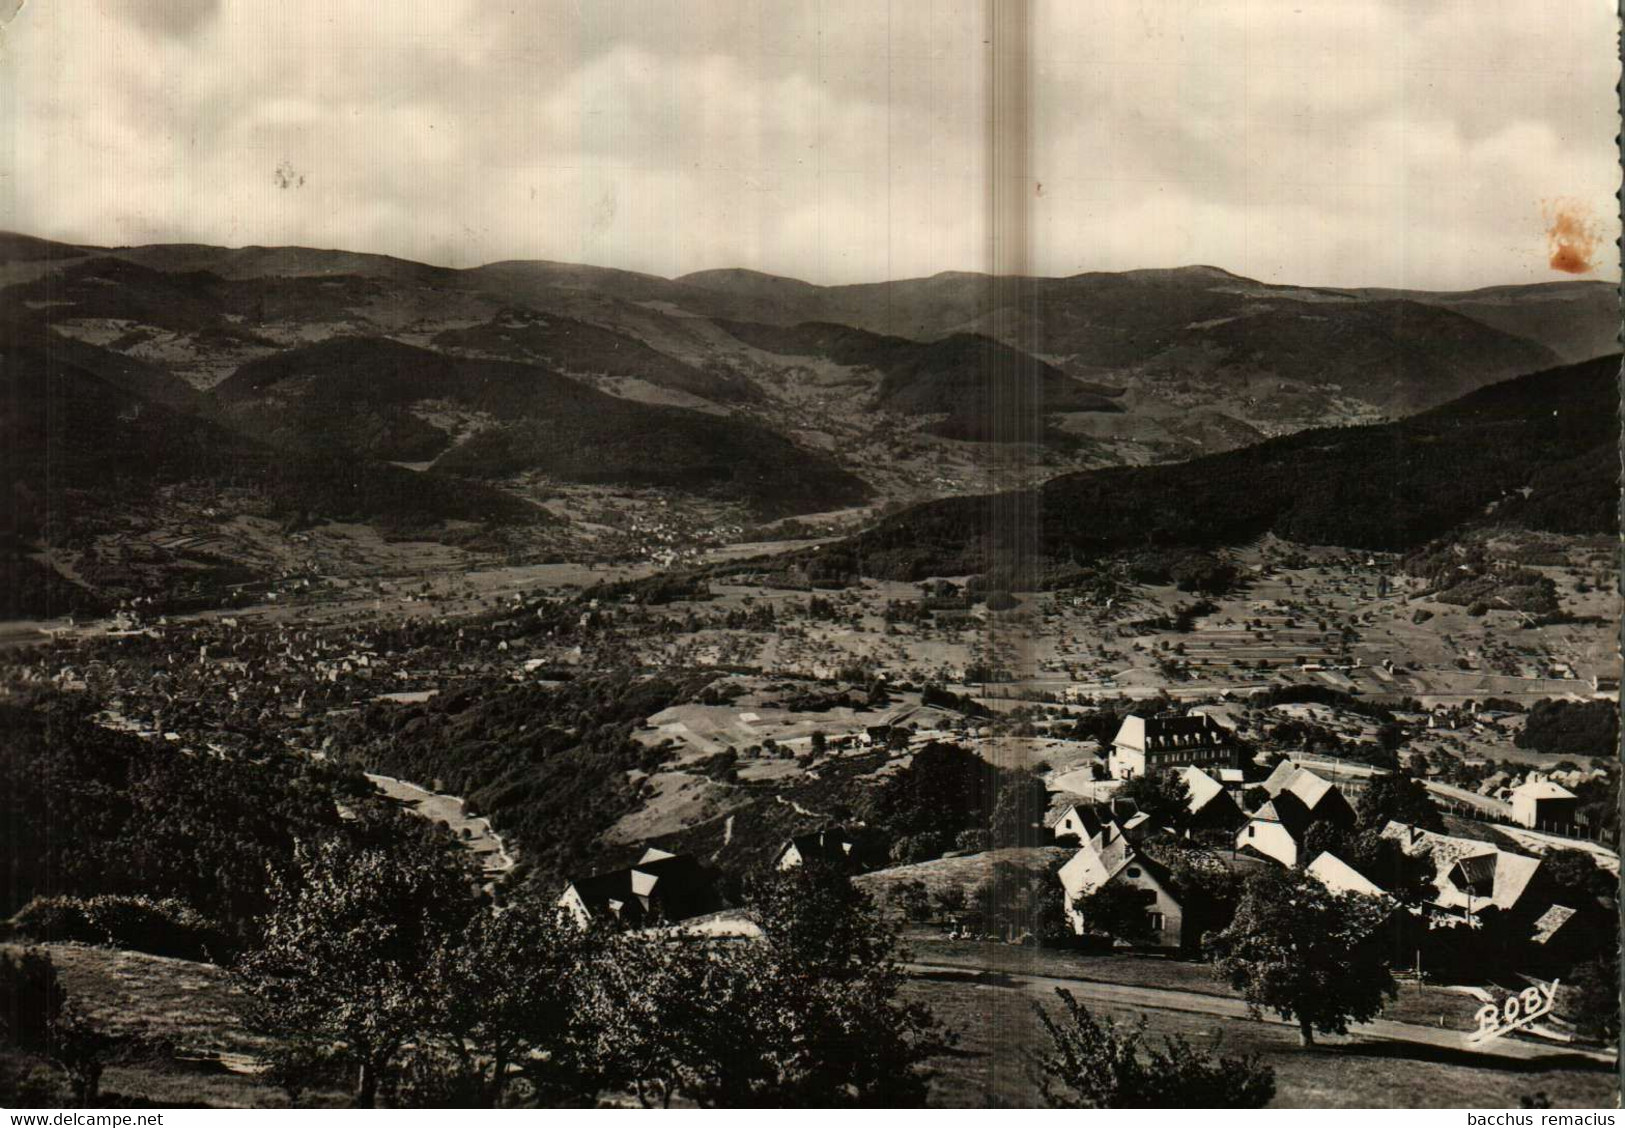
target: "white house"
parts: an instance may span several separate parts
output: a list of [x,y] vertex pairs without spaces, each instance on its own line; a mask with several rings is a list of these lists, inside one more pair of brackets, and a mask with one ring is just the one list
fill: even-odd
[[1526,827],[1543,827],[1566,826],[1573,823],[1577,812],[1578,800],[1575,794],[1552,780],[1532,774],[1526,782],[1511,790],[1511,801],[1514,820]]
[[1152,859],[1139,852],[1119,833],[1101,845],[1085,844],[1057,873],[1063,888],[1067,914],[1075,932],[1081,936],[1087,929],[1087,922],[1075,906],[1078,899],[1108,884],[1117,883],[1137,890],[1144,903],[1151,946],[1178,950],[1184,943],[1184,910],[1166,871]]
[[1492,906],[1506,913],[1528,908],[1523,903],[1541,863],[1539,859],[1501,849],[1488,842],[1442,834],[1390,820],[1380,834],[1397,842],[1406,855],[1427,858],[1434,870],[1432,904],[1454,915],[1473,916]]
[[775,859],[774,868],[783,871],[793,869],[812,861],[819,861],[845,868],[852,864],[853,840],[839,827],[828,827],[818,831],[793,837],[786,842]]
[[1109,772],[1113,778],[1124,779],[1164,769],[1193,765],[1207,769],[1240,767],[1238,753],[1228,729],[1206,714],[1192,714],[1188,716],[1145,718],[1130,714],[1121,724],[1108,759]]
[[1249,848],[1286,866],[1295,866],[1299,859],[1299,851],[1310,827],[1322,821],[1330,821],[1346,827],[1352,826],[1356,819],[1355,813],[1335,785],[1310,771],[1283,760],[1261,785],[1270,798],[1257,809],[1236,835],[1236,849]]

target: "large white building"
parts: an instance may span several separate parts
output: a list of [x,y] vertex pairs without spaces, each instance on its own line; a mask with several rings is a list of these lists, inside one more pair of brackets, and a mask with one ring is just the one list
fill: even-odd
[[1112,778],[1123,779],[1171,768],[1194,766],[1207,770],[1240,767],[1238,749],[1228,730],[1206,714],[1191,714],[1186,716],[1146,718],[1130,715],[1124,719],[1114,740],[1107,764]]

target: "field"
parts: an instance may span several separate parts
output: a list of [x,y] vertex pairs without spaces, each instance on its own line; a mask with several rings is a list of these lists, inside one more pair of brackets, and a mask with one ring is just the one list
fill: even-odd
[[[211,965],[138,953],[71,944],[45,945],[70,996],[84,1001],[91,1016],[111,1034],[158,1045],[150,1054],[137,1051],[107,1068],[102,1081],[102,1103],[130,1107],[287,1107],[284,1095],[258,1078],[258,1056],[267,1044],[241,1026],[236,995],[222,969]],[[309,1093],[303,1103],[330,1106],[346,1103],[340,1093]]]
[[[1520,1099],[1544,1092],[1557,1107],[1606,1108],[1616,1106],[1620,1088],[1613,1068],[1583,1059],[1549,1059],[1539,1062],[1486,1058],[1466,1051],[1354,1039],[1338,1044],[1300,1050],[1295,1030],[1278,1024],[1133,1006],[1091,1004],[1080,986],[1075,992],[1102,1015],[1129,1024],[1144,1018],[1153,1037],[1181,1035],[1201,1047],[1218,1038],[1222,1053],[1239,1056],[1256,1053],[1277,1072],[1275,1107],[1518,1107]],[[1031,1049],[1042,1047],[1046,1039],[1032,1005],[1054,1003],[1053,984],[1030,982],[1010,976],[950,972],[911,981],[906,994],[928,1004],[946,1025],[961,1032],[957,1046],[932,1062],[937,1071],[929,1100],[937,1107],[1025,1107],[1038,1101],[1038,1090],[1028,1072]]]

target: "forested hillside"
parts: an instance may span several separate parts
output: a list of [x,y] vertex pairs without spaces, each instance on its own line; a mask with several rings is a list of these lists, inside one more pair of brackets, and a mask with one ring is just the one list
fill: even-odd
[[1386,550],[1409,549],[1465,523],[1489,519],[1549,531],[1603,533],[1617,529],[1618,356],[1536,373],[1477,391],[1455,402],[1398,423],[1303,432],[1248,448],[1167,466],[1107,469],[1059,476],[1025,499],[950,499],[917,506],[822,554],[821,567],[903,578],[980,572],[1003,537],[1012,545],[1027,527],[1012,520],[1003,525],[989,516],[1001,511],[1031,513],[1046,558],[1059,562],[1141,547],[1168,545],[1206,547],[1243,542],[1269,532],[1300,542]]

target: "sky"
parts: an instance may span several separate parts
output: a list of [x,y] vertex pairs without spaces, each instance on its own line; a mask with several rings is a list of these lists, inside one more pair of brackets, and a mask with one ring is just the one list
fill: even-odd
[[1442,289],[1618,275],[1617,46],[1609,0],[736,0],[27,0],[0,31],[0,227],[102,246],[155,242],[327,246],[462,267],[517,257],[579,262],[670,275],[741,266],[831,284],[990,268],[1052,275],[1206,263],[1269,282]]

